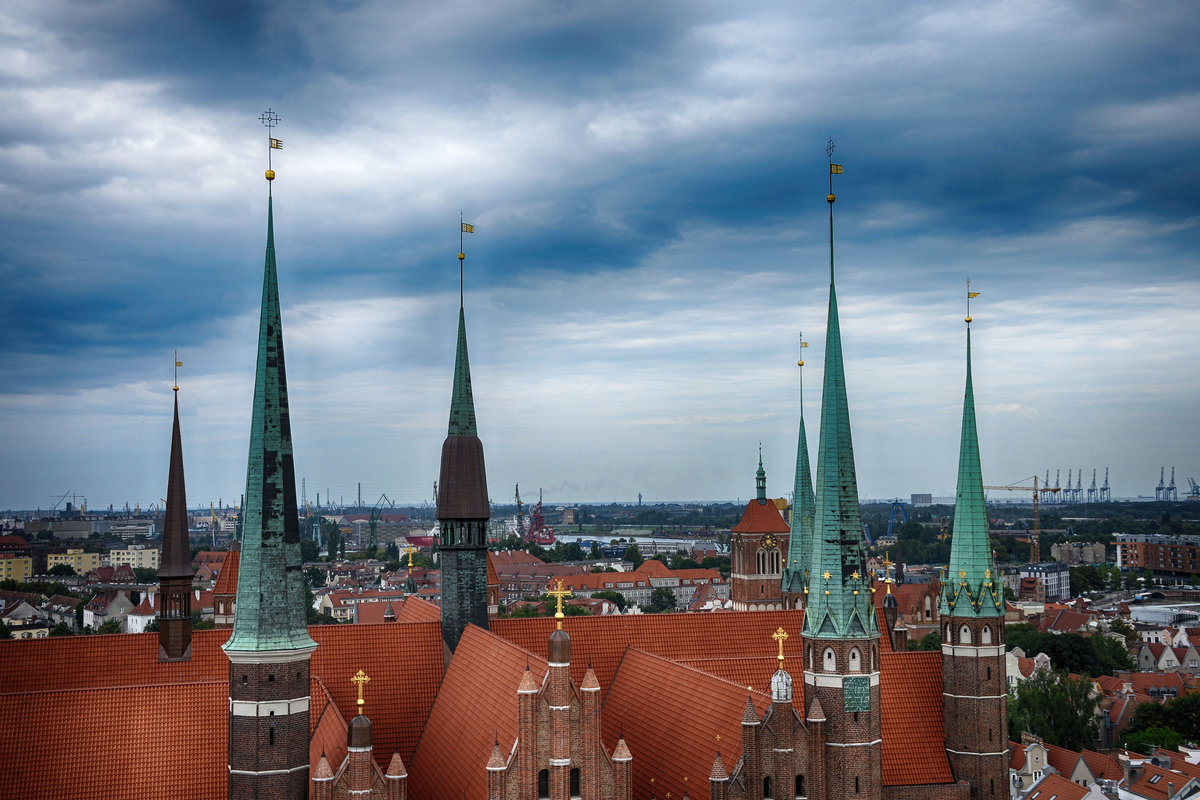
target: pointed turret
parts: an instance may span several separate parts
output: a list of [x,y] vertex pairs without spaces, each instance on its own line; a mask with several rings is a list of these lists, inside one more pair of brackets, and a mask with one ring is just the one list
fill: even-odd
[[836,292],[831,269],[831,274],[815,500],[815,510],[804,628],[804,635],[821,638],[866,638],[879,635],[870,594],[870,584],[862,544],[862,531],[841,344]]
[[442,638],[451,653],[468,623],[487,629],[487,522],[490,517],[483,446],[477,431],[469,364],[464,309],[460,302],[457,342],[448,434],[443,443],[437,501],[442,567]]
[[193,574],[190,563],[184,472],[179,417],[178,390],[176,385],[174,393],[174,413],[161,561],[158,573],[161,597],[159,637],[159,661],[181,661],[190,659],[191,631],[191,587]]
[[973,390],[970,330],[968,326],[967,335],[967,363],[955,510],[948,577],[941,596],[940,614],[958,617],[1004,617],[1005,601],[995,574],[980,462]]
[[[803,607],[805,600],[804,589],[807,584],[812,544],[815,501],[803,409],[803,394],[802,371],[804,363],[802,358],[797,361],[801,372],[800,383],[800,415],[792,513],[790,522],[791,532],[788,551],[783,572],[783,589],[788,607]],[[808,343],[801,341],[801,354]]]
[[[310,658],[316,646],[307,629],[298,514],[273,227],[273,201],[269,191],[266,250],[245,495],[242,507],[242,527],[235,614],[231,636],[223,647],[230,660],[228,797],[270,797],[303,799],[309,796]],[[279,120],[269,109],[261,118],[270,128]],[[273,181],[276,173],[269,168],[266,180]]]

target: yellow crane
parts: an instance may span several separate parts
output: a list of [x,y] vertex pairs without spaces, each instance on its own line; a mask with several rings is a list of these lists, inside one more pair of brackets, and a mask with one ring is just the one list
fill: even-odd
[[[1037,563],[1040,559],[1040,531],[1039,492],[1057,493],[1062,490],[1058,487],[1039,487],[1037,475],[1035,475],[1030,478],[1024,479],[1013,484],[1002,486],[984,486],[984,490],[1023,491],[1032,492],[1033,514],[1033,529],[1029,535],[1030,551],[1030,562]],[[1018,485],[1032,479],[1032,486],[1024,485]]]

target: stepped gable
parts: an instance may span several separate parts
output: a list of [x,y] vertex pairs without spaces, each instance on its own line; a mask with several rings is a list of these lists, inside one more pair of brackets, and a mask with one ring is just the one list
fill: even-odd
[[[536,686],[541,686],[548,669],[545,659],[474,625],[468,625],[464,630],[452,657],[414,756],[405,760],[410,766],[410,797],[482,798],[487,795],[487,775],[485,767],[498,739],[502,757],[507,761],[516,741],[518,728],[518,693],[528,663]],[[543,636],[540,648],[545,651],[547,639]]]
[[718,748],[725,763],[736,764],[742,753],[741,720],[748,694],[760,718],[770,704],[770,695],[762,691],[747,691],[745,686],[635,648],[629,648],[605,697],[602,722],[604,743],[612,749],[622,733],[638,767],[633,770],[633,797],[646,798],[653,792],[659,797],[683,798],[685,789],[692,800],[710,800],[709,778]]
[[[749,686],[760,691],[769,691],[771,678],[779,668],[779,662],[775,656],[763,656],[754,658],[740,657],[687,659],[679,659],[677,663],[708,673],[743,687]],[[803,692],[793,692],[793,707],[801,719],[805,719]],[[785,669],[789,668],[785,661]]]
[[[634,647],[672,660],[735,657],[775,657],[778,648],[771,636],[779,627],[796,634],[800,631],[802,612],[794,610],[709,614],[681,613],[572,617],[569,629],[573,655],[571,667],[572,680],[579,685],[590,662],[602,689],[608,690],[627,646]],[[492,631],[507,640],[534,653],[543,648],[556,623],[551,617],[494,619],[490,622]],[[785,656],[794,663],[801,663],[800,636],[794,635],[785,642]]]
[[935,652],[881,653],[881,674],[882,782],[884,786],[950,784],[955,782],[946,753],[943,723],[942,682],[942,655]]

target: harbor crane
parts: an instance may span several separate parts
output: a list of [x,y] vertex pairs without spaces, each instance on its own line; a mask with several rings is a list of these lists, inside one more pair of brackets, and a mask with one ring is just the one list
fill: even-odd
[[[1039,493],[1044,492],[1052,495],[1062,490],[1057,486],[1051,488],[1039,487],[1037,475],[1035,475],[1030,478],[1024,479],[1013,484],[1001,486],[984,486],[984,490],[1024,491],[1032,493],[1033,511],[1033,528],[1029,535],[1030,551],[1030,563],[1036,563],[1040,561],[1040,526]],[[1019,484],[1032,479],[1032,486]]]

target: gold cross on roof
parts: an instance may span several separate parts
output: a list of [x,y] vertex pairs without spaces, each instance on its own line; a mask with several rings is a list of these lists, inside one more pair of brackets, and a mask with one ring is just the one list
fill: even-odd
[[784,661],[784,656],[783,649],[784,641],[790,636],[781,625],[771,637],[778,642],[778,655],[777,657],[781,668]]
[[413,562],[413,555],[416,551],[416,547],[413,547],[411,543],[407,543],[405,551],[408,556],[408,570],[410,575],[414,565]]
[[557,579],[557,589],[548,590],[547,594],[557,599],[557,609],[555,615],[558,630],[562,630],[562,621],[565,617],[563,610],[563,599],[574,595],[570,589],[564,589],[562,579]]
[[359,715],[364,714],[364,700],[363,693],[365,684],[370,681],[369,676],[361,669],[349,680],[357,685],[358,693],[357,706]]

